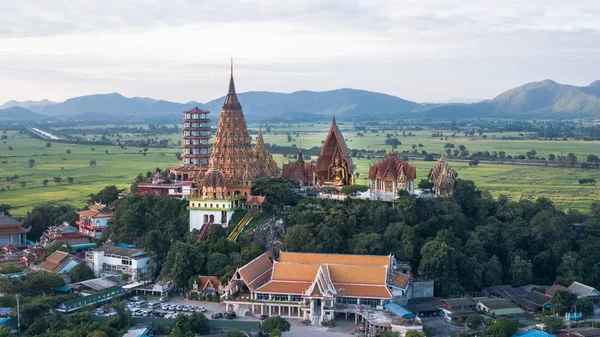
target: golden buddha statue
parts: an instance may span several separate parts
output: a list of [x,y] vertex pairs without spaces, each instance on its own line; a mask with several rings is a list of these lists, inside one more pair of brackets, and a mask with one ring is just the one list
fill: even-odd
[[329,171],[329,180],[325,182],[325,185],[343,186],[345,183],[346,172],[345,168],[341,165],[339,156],[336,156],[332,164],[330,164]]

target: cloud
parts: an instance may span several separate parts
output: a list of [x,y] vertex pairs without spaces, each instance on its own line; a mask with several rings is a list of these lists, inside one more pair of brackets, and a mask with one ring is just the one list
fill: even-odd
[[[452,97],[490,97],[514,84],[551,77],[559,80],[589,83],[597,73],[588,71],[589,64],[600,57],[600,2],[580,1],[576,4],[556,0],[502,1],[458,0],[409,0],[392,2],[380,0],[318,1],[204,1],[182,0],[161,1],[143,0],[115,1],[0,1],[0,77],[20,84],[0,92],[0,100],[32,98],[65,99],[88,89],[90,94],[102,90],[185,101],[191,99],[209,100],[223,93],[214,83],[227,76],[227,59],[233,55],[241,73],[246,76],[248,90],[275,90],[290,91],[302,89],[324,90],[342,86],[378,90],[415,100],[442,100]],[[169,83],[169,89],[161,88],[160,83]],[[532,69],[523,68],[524,64],[534,64]],[[36,91],[22,91],[28,85]],[[403,80],[416,85],[402,84]]]

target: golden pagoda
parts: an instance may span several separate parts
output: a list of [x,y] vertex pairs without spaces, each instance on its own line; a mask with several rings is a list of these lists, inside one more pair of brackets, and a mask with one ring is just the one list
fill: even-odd
[[259,175],[270,178],[275,176],[277,173],[277,167],[276,163],[273,159],[273,157],[268,151],[265,145],[262,132],[262,123],[259,127],[256,144],[254,150],[254,157],[256,161],[259,171]]
[[435,166],[431,169],[429,173],[428,178],[433,184],[433,189],[437,195],[443,196],[444,195],[451,195],[453,192],[455,184],[457,177],[457,172],[453,169],[450,166],[445,160],[443,155],[442,155]]

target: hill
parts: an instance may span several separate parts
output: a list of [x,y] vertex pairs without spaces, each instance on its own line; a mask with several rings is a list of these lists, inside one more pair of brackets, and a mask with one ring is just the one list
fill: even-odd
[[551,80],[545,80],[538,82],[533,82],[506,91],[490,100],[469,104],[444,104],[423,106],[418,110],[423,117],[437,118],[444,117],[475,117],[540,118],[600,118],[600,81],[596,81],[589,85],[582,87],[557,83]]
[[177,103],[161,100],[156,100],[149,98],[141,98],[137,97],[131,98],[127,98],[117,93],[99,94],[83,96],[69,99],[61,103],[44,106],[37,106],[30,108],[34,111],[47,116],[73,116],[81,114],[100,114],[128,116],[150,115],[174,113],[178,113],[191,106],[188,104]]
[[39,101],[33,101],[29,100],[25,101],[18,101],[12,100],[0,105],[0,109],[5,109],[17,106],[24,108],[29,108],[37,106],[45,106],[54,104],[58,104],[56,102],[50,101],[46,99]]
[[[398,117],[407,114],[420,105],[394,96],[369,91],[345,88],[336,90],[319,92],[309,91],[298,91],[290,93],[262,92],[249,92],[237,94],[247,118],[258,118],[260,114],[264,118],[295,118],[298,114],[321,115],[330,116],[334,113],[342,118],[365,118]],[[220,111],[224,96],[204,104],[204,108],[214,113]]]
[[41,117],[40,115],[27,109],[18,106],[14,106],[9,108],[4,109],[0,109],[0,119],[7,119],[26,120],[37,119]]

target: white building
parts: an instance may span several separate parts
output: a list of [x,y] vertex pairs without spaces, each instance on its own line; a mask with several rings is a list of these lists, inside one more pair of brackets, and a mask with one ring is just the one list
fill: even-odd
[[134,248],[127,248],[105,244],[96,250],[86,252],[85,258],[90,267],[93,271],[96,277],[104,277],[112,275],[129,275],[132,280],[138,280],[144,277],[145,273],[152,270],[153,265],[150,259],[143,250]]

